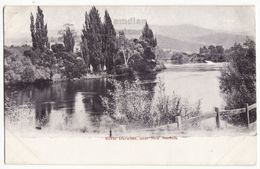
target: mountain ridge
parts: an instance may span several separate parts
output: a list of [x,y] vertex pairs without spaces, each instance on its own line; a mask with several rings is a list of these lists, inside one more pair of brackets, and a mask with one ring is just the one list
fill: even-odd
[[[247,36],[246,34],[238,33],[234,32],[234,33],[226,31],[219,31],[201,27],[195,25],[187,24],[180,25],[152,25],[150,26],[153,32],[156,37],[158,42],[158,46],[162,48],[173,49],[178,51],[191,52],[197,52],[201,46],[216,45],[221,45],[225,48],[229,48],[235,43],[241,43],[245,40]],[[25,34],[24,37],[17,37],[9,39],[5,38],[5,45],[17,44],[21,45],[30,43],[29,35]],[[141,29],[120,29],[124,31],[127,38],[139,38],[141,34]],[[55,40],[58,36],[58,30],[53,30],[49,29],[49,39]],[[81,34],[81,29],[77,29],[77,39],[79,39]],[[248,36],[252,38],[255,36]]]

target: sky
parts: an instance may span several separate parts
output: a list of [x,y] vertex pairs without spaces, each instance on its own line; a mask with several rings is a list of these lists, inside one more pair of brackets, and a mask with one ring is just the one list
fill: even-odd
[[[253,6],[95,6],[99,11],[102,20],[103,20],[105,9],[107,9],[110,15],[116,29],[141,29],[145,20],[147,21],[149,25],[171,25],[190,24],[205,28],[233,32],[242,32],[250,34],[254,34],[255,30],[255,10]],[[84,23],[84,15],[87,10],[88,13],[92,6],[41,6],[44,14],[45,23],[48,24],[49,35],[54,36],[58,30],[62,30],[65,23],[70,23],[74,25],[74,29],[79,32],[82,28]],[[12,39],[20,38],[21,37],[30,40],[30,16],[31,12],[35,16],[37,6],[7,6],[4,10],[4,30],[5,42],[6,44],[11,43]],[[123,24],[125,21],[128,23]]]

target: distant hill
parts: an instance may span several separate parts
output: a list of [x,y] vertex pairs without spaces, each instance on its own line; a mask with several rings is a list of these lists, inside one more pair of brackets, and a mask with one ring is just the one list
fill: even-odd
[[[234,45],[234,43],[241,43],[245,41],[247,35],[240,33],[234,33],[226,32],[199,27],[194,25],[185,24],[183,25],[165,26],[151,25],[151,29],[152,29],[158,41],[158,45],[162,48],[188,52],[198,52],[199,48],[203,46],[214,45],[221,45],[225,48],[228,48]],[[126,37],[131,38],[139,38],[141,34],[141,30],[132,30],[124,30]]]
[[197,41],[205,44],[222,45],[227,48],[228,47],[230,47],[236,43],[244,42],[245,41],[247,37],[246,35],[242,35],[226,33],[221,32],[219,33],[209,34],[207,35],[196,37],[193,38],[194,41]]
[[[235,42],[238,43],[244,42],[246,38],[246,34],[235,32],[231,32],[233,33],[222,31],[209,29],[200,27],[194,25],[186,24],[181,25],[166,26],[152,25],[150,26],[154,33],[158,41],[158,44],[161,48],[172,49],[179,51],[188,52],[198,52],[199,48],[204,45],[208,46],[209,45],[223,45],[224,48],[228,48],[232,46]],[[26,44],[30,43],[30,34],[26,35],[26,37],[22,36],[23,37],[15,37],[11,39],[5,39],[5,45],[9,45],[12,44],[17,45]],[[126,29],[122,31],[124,31],[127,38],[131,39],[132,38],[139,38],[141,34],[141,30]],[[57,34],[58,30],[49,30],[48,34],[50,40],[55,41],[58,36]],[[80,41],[81,30],[77,30],[77,40],[75,41]]]
[[156,35],[158,39],[158,45],[162,48],[171,48],[176,50],[187,51],[192,51],[194,52],[198,51],[201,46],[205,45],[207,46],[212,44],[213,45],[221,45],[225,48],[229,48],[230,47],[236,43],[240,43],[244,42],[247,36],[246,34],[236,33],[225,32],[216,30],[211,30],[209,29],[196,26],[187,24],[183,25],[169,26],[162,26],[152,25],[151,27],[153,31]]
[[151,28],[155,34],[158,34],[172,38],[179,39],[184,39],[182,40],[190,39],[194,37],[202,36],[210,34],[217,32],[216,31],[205,28],[200,27],[193,25],[188,24],[185,24],[181,25],[165,26],[151,25]]
[[221,45],[225,48],[229,48],[235,44],[233,43],[242,43],[246,40],[246,36],[244,35],[239,35],[224,33],[216,33],[207,35],[204,36],[194,37],[190,39],[186,39],[182,40],[164,36],[160,35],[155,35],[157,39],[158,43],[158,44],[161,48],[172,49],[180,51],[191,52],[198,52],[199,48],[203,46],[216,45]]
[[168,49],[172,49],[176,51],[194,52],[198,52],[200,47],[204,45],[199,43],[193,42],[185,41],[177,39],[171,38],[165,36],[159,35],[155,35],[157,39],[157,43],[160,48]]

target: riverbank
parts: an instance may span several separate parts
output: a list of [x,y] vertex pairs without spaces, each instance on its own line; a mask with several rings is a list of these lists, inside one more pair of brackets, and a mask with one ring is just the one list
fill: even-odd
[[[144,74],[141,72],[123,73],[119,74],[108,74],[105,72],[101,72],[99,73],[88,73],[79,78],[75,78],[71,79],[65,77],[61,77],[61,75],[59,74],[54,74],[51,79],[37,79],[34,81],[30,82],[16,81],[18,82],[5,81],[5,86],[11,86],[24,85],[30,84],[49,83],[55,83],[67,81],[73,81],[90,79],[94,79],[109,78],[117,77],[128,76],[131,74]],[[167,68],[166,67],[164,63],[165,62],[158,62],[153,70],[148,72],[143,72],[146,73],[152,73],[159,72]]]

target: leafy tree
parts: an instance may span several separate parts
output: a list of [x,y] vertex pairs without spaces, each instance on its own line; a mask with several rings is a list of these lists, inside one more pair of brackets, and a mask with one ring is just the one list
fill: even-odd
[[216,53],[216,49],[215,46],[211,45],[208,47],[209,53],[210,55],[214,55]]
[[80,45],[82,56],[88,69],[90,68],[90,58],[89,54],[90,54],[88,47],[88,45],[90,38],[90,34],[89,21],[89,17],[87,11],[85,14],[85,25],[83,26],[81,38],[82,41],[81,41]]
[[51,45],[51,48],[54,53],[58,53],[66,51],[65,50],[65,48],[63,44],[56,43],[56,44]]
[[155,59],[155,55],[151,48],[150,47],[146,47],[148,48],[145,48],[144,53],[144,57],[143,55],[144,59],[149,60]]
[[157,45],[157,39],[154,37],[153,32],[149,27],[150,26],[146,23],[148,22],[146,22],[144,27],[142,31],[142,35],[141,35],[140,39],[145,41],[149,43],[150,47],[156,47]]
[[112,70],[114,65],[114,57],[116,53],[116,32],[113,25],[110,16],[106,9],[104,18],[103,33],[103,50],[102,50],[105,57],[105,64],[107,69],[107,73],[111,73]]
[[129,60],[134,53],[135,51],[135,42],[127,39],[125,36],[124,31],[119,31],[118,34],[119,35],[117,41],[117,45],[118,49],[117,56],[120,56],[116,58],[116,62],[119,63],[124,63],[126,67],[130,66],[128,64]]
[[199,53],[201,54],[205,54],[204,55],[209,53],[208,48],[205,46],[203,46],[203,47],[199,49]]
[[81,58],[76,55],[71,53],[66,53],[66,52],[62,54],[64,54],[66,59],[64,59],[64,64],[65,68],[64,73],[67,78],[71,79],[75,78],[79,78],[86,74],[87,68],[83,61],[82,62],[82,58]]
[[219,46],[221,45],[217,46],[216,47],[216,53],[219,54],[224,54],[224,50],[223,46]]
[[39,49],[43,52],[46,48],[49,48],[49,46],[47,34],[48,33],[47,28],[47,24],[44,24],[44,15],[42,10],[38,5],[37,9],[36,20],[34,25],[34,18],[32,14],[31,15],[30,20],[31,18],[31,23],[30,27],[32,39],[32,43],[33,49],[34,50],[38,48]]
[[63,40],[65,48],[66,51],[69,52],[73,52],[75,43],[75,41],[72,33],[70,27],[67,27],[65,33],[63,35]]
[[37,48],[36,42],[35,31],[34,18],[32,13],[31,12],[30,21],[31,19],[30,28],[32,40],[32,44],[34,50],[35,49]]
[[200,56],[205,58],[206,60],[210,60],[216,62],[221,62],[225,61],[225,59],[224,55],[225,55],[223,46],[218,45],[218,46],[211,45],[207,47],[205,46],[202,47],[204,48],[200,48],[199,51]]
[[[222,70],[220,80],[220,88],[225,97],[226,103],[228,109],[240,108],[245,106],[245,103],[252,104],[256,102],[256,60],[255,42],[248,39],[243,45],[239,44],[235,44],[230,50],[229,56],[227,57],[228,63],[225,69]],[[238,120],[241,121],[239,117]]]
[[22,80],[25,82],[34,82],[36,77],[35,76],[35,72],[32,65],[28,66],[26,66],[21,75]]
[[95,72],[99,72],[102,68],[103,70],[102,66],[104,63],[104,59],[102,53],[102,25],[100,17],[98,10],[94,7],[93,6],[89,13],[89,15],[85,14],[85,23],[84,27],[82,31],[83,33],[83,37],[81,37],[87,41],[87,45],[89,56],[89,63],[92,65],[94,73]]
[[70,32],[71,32],[74,39],[76,39],[77,35],[77,33],[73,28],[74,25],[69,23],[67,23],[63,25],[63,29],[62,29],[57,32],[58,38],[57,38],[59,42],[63,42],[64,40],[63,34],[64,35],[65,34],[68,27],[70,28]]
[[88,70],[90,68],[89,57],[89,52],[87,44],[87,40],[84,38],[82,38],[82,43],[81,41],[80,46],[81,56],[82,56],[85,63],[87,67]]
[[120,48],[126,46],[127,40],[125,36],[125,35],[124,31],[119,31],[118,34],[118,47]]

